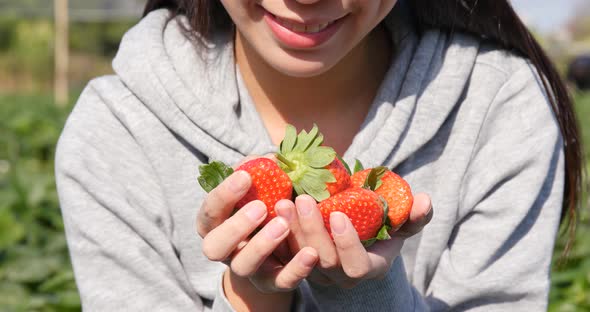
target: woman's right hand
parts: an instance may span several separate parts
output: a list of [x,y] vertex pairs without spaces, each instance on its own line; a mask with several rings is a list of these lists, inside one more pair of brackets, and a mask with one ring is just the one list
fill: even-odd
[[[228,265],[229,269],[224,279],[224,286],[229,300],[228,289],[244,294],[287,292],[296,288],[300,282],[309,275],[318,259],[318,255],[314,248],[308,247],[304,248],[297,252],[288,263],[284,264],[272,254],[274,250],[285,240],[289,233],[288,221],[281,217],[274,218],[260,230],[256,231],[267,215],[267,210],[264,203],[260,201],[254,201],[247,204],[232,215],[235,205],[247,192],[251,184],[251,179],[248,173],[241,171],[236,171],[207,195],[197,216],[197,232],[203,239],[202,248],[204,253],[210,260],[223,262]],[[294,203],[289,200],[282,200],[275,206],[289,209],[294,207]],[[250,283],[243,283],[246,279]]]

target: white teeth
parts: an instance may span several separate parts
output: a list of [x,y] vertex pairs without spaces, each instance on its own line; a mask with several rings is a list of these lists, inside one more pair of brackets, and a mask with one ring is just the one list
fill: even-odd
[[296,32],[305,32],[306,30],[306,26],[301,24],[293,24],[292,26],[292,30]]
[[287,20],[281,18],[277,16],[274,16],[277,22],[283,26],[284,27],[295,32],[306,33],[316,33],[321,31],[328,27],[332,22],[325,23],[313,25],[306,25],[297,23],[293,23]]

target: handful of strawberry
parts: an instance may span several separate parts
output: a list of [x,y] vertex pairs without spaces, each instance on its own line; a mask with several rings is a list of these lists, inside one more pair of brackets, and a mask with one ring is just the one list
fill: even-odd
[[[275,204],[282,199],[291,199],[295,195],[309,194],[318,202],[318,207],[322,214],[326,228],[330,231],[329,217],[332,212],[339,211],[347,214],[364,245],[369,246],[377,240],[390,239],[389,233],[398,229],[408,219],[413,201],[413,196],[409,185],[405,180],[385,167],[364,169],[358,160],[353,174],[348,166],[336,153],[332,147],[322,146],[323,138],[316,125],[308,133],[304,129],[298,134],[293,126],[289,125],[286,130],[286,134],[280,145],[280,151],[275,155],[279,163],[267,158],[257,158],[241,165],[235,170],[243,170],[249,173],[252,179],[252,184],[246,195],[236,204],[236,210],[253,200],[262,200],[269,211],[264,225],[277,215],[274,209]],[[198,181],[205,191],[209,192],[235,171],[221,162],[213,162],[199,167],[200,174]]]

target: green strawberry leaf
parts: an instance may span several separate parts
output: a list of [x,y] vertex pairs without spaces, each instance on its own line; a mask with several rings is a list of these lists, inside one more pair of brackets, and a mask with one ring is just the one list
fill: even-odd
[[383,196],[379,195],[380,200],[382,201],[383,207],[384,212],[383,219],[382,223],[387,226],[391,229],[392,228],[391,224],[391,220],[389,219],[388,214],[389,207],[387,202]]
[[364,170],[364,168],[361,162],[357,159],[355,161],[354,173],[356,173]]
[[391,239],[389,232],[391,229],[391,227],[387,225],[383,225],[379,230],[377,234],[374,238],[369,238],[371,239],[361,241],[361,242],[366,249],[378,241],[383,240],[387,240]]
[[296,143],[297,139],[297,135],[295,127],[289,124],[288,124],[286,128],[285,136],[283,140],[281,141],[280,146],[280,151],[283,155],[287,152],[292,150]]
[[366,248],[370,247],[372,245],[376,242],[377,239],[376,238],[372,238],[370,239],[361,241],[362,245]]
[[228,177],[232,174],[234,170],[230,167],[223,163],[218,161],[213,161],[211,163],[199,166],[200,177],[198,177],[198,181],[202,188],[208,193],[216,187]]
[[[309,133],[308,133],[304,130],[301,131],[297,139],[298,141],[293,150],[296,151],[305,151],[309,149],[313,144],[319,134],[319,130],[317,126],[317,125],[314,124],[313,128],[311,129]],[[322,139],[320,140],[323,140],[323,136]]]
[[377,240],[387,240],[391,239],[391,237],[389,233],[389,231],[391,228],[390,226],[384,225],[383,225],[377,234],[376,239]]
[[392,228],[388,214],[388,206],[387,202],[383,197],[379,195],[379,197],[383,204],[384,214],[382,224],[383,224],[375,237],[367,240],[361,241],[364,247],[367,248],[369,247],[377,241],[382,240],[387,240],[391,239],[389,232]]
[[347,171],[348,175],[352,175],[351,169],[350,168],[347,162],[346,163],[342,157],[339,156],[341,155],[336,155],[336,156],[344,166]]
[[363,188],[368,189],[374,191],[380,187],[382,183],[381,179],[383,176],[388,170],[388,168],[383,166],[379,166],[372,169],[371,170],[367,176],[365,181],[363,185]]
[[306,194],[308,194],[313,197],[316,201],[320,202],[326,199],[330,196],[329,192],[327,189],[326,183],[337,182],[334,176],[328,169],[315,169],[307,172],[302,178],[299,184]]
[[317,137],[314,139],[309,147],[310,150],[318,147],[322,144],[324,140],[324,137],[320,132]]
[[323,168],[327,166],[332,163],[336,156],[336,153],[333,148],[321,146],[316,148],[312,149],[305,153],[305,160],[308,165],[313,168]]

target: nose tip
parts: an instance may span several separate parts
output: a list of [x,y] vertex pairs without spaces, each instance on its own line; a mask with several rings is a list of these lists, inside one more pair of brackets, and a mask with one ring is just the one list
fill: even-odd
[[295,0],[299,3],[304,4],[313,4],[321,0]]

